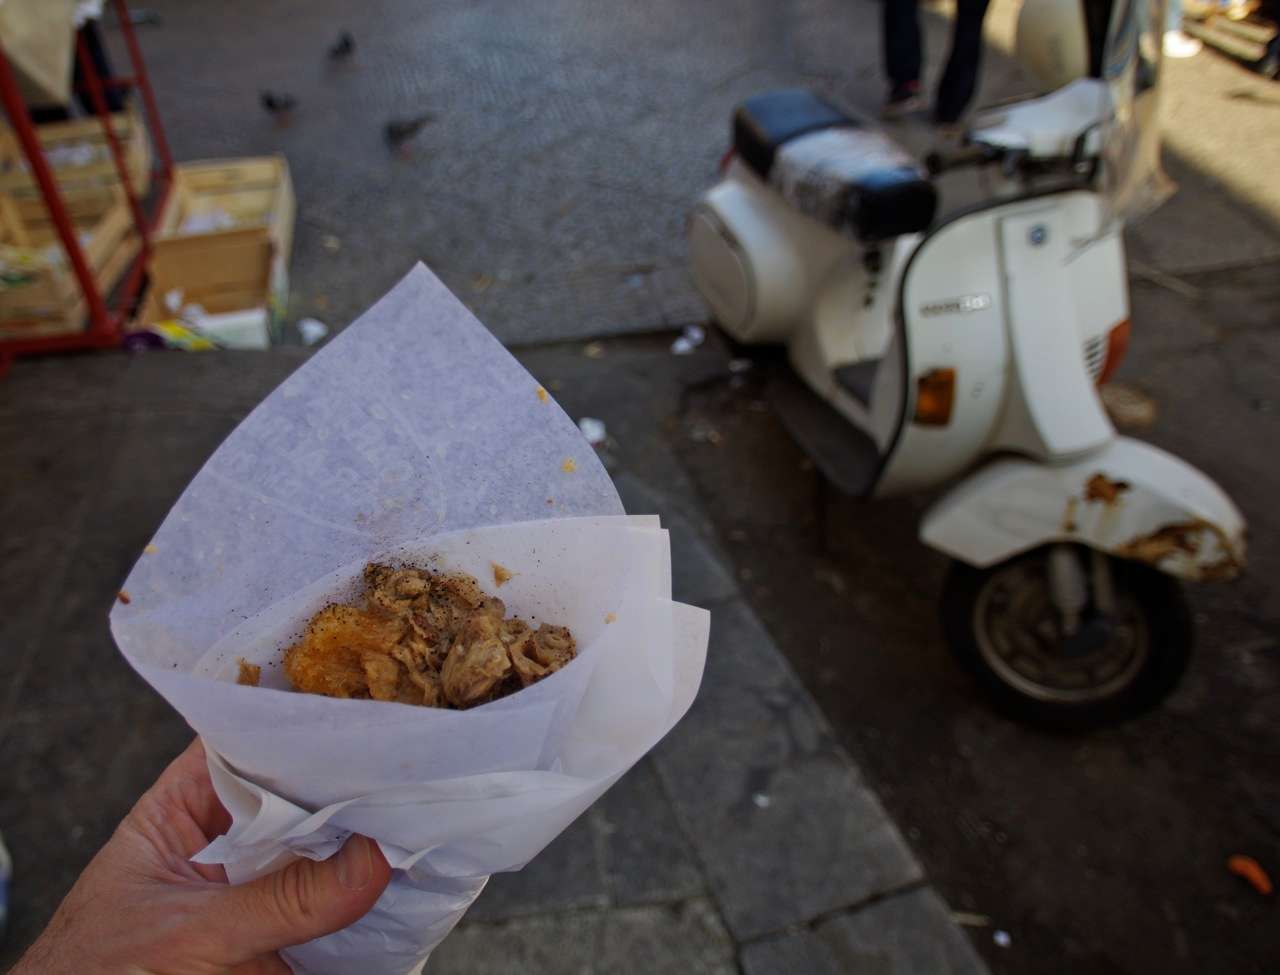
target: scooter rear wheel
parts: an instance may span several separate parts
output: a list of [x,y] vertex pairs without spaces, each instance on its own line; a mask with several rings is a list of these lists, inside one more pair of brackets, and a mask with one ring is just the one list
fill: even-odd
[[1017,720],[1060,729],[1085,730],[1125,721],[1159,704],[1177,685],[1189,662],[1194,624],[1177,580],[1137,562],[1110,559],[1115,611],[1104,616],[1089,599],[1075,634],[1067,637],[1050,594],[1047,546],[984,570],[954,562],[946,582],[942,602],[943,627],[948,642],[961,664],[974,676],[997,708]]

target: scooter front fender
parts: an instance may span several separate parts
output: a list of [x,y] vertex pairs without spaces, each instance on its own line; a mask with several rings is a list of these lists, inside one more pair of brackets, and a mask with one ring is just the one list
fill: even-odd
[[978,568],[987,567],[1049,542],[1078,542],[1120,557],[1143,562],[1169,574],[1189,580],[1228,579],[1237,576],[1245,562],[1245,522],[1239,510],[1217,484],[1191,465],[1153,446],[1119,436],[1099,450],[1068,464],[1050,465],[1020,458],[1003,458],[984,467],[949,492],[926,513],[919,535],[926,544]]

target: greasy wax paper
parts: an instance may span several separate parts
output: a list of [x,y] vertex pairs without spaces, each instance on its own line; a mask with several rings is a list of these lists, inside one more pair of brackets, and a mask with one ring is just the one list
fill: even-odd
[[[125,657],[204,737],[215,786],[233,816],[233,827],[198,856],[203,862],[225,864],[231,882],[242,882],[299,856],[326,857],[354,830],[376,839],[397,872],[371,915],[346,930],[284,952],[296,972],[416,972],[495,871],[520,869],[663,736],[690,706],[700,680],[707,642],[707,614],[670,601],[670,544],[655,518],[626,518],[608,476],[570,418],[429,271],[419,265],[376,305],[289,378],[231,434],[179,499],[125,583],[130,600],[112,610],[112,630]],[[280,653],[320,605],[352,595],[366,560],[407,560],[471,572],[517,616],[570,625],[579,643],[579,659],[530,688],[465,712],[292,693],[280,675]],[[262,687],[233,683],[238,657],[263,665]],[[490,573],[495,561],[515,574],[498,590]]]

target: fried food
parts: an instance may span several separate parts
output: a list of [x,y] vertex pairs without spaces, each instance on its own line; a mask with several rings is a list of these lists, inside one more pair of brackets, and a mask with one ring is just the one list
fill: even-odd
[[249,686],[259,686],[261,674],[261,667],[250,663],[241,657],[237,662],[238,666],[237,684]]
[[364,571],[363,605],[331,604],[313,616],[301,640],[285,650],[284,672],[296,690],[335,697],[355,698],[464,709],[524,688],[563,667],[576,656],[576,643],[568,628],[544,624],[536,629],[518,618],[507,619],[503,600],[487,595],[471,575],[437,573],[411,566],[399,567],[370,563]]

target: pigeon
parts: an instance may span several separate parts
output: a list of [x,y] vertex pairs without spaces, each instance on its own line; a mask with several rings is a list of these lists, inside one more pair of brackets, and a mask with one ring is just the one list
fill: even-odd
[[263,89],[260,93],[260,101],[263,108],[269,113],[276,117],[277,121],[285,122],[297,103],[297,99],[293,96],[286,93],[276,93]]
[[412,138],[426,125],[435,120],[435,115],[429,112],[413,117],[388,120],[383,133],[390,148],[397,149]]
[[328,49],[328,58],[333,61],[340,61],[348,59],[354,52],[355,48],[355,42],[352,34],[348,31],[344,31],[339,37],[337,41]]

